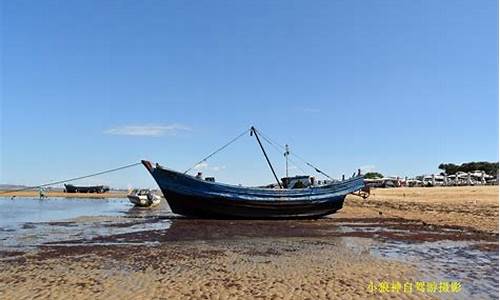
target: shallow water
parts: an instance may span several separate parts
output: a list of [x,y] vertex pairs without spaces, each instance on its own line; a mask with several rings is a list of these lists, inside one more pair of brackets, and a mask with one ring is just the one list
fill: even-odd
[[3,228],[26,222],[52,222],[75,218],[83,216],[131,216],[146,212],[158,212],[158,210],[142,210],[134,209],[133,205],[127,199],[119,198],[97,199],[89,198],[85,199],[81,198],[46,198],[42,199],[34,198],[25,198],[17,197],[13,199],[7,198],[0,198],[0,228]]
[[[126,199],[115,199],[49,198],[41,199],[16,197],[15,199],[5,198],[0,198],[0,250],[16,250],[28,247],[35,247],[43,244],[78,239],[88,240],[98,236],[104,236],[137,231],[160,229],[167,229],[170,225],[170,220],[164,219],[173,216],[165,202],[155,208],[136,208]],[[149,218],[161,219],[155,222],[143,222]],[[128,224],[126,227],[118,225]]]
[[[62,198],[50,199],[17,198],[13,200],[9,198],[0,198],[0,250],[21,250],[49,243],[53,245],[66,241],[81,241],[82,245],[97,237],[108,236],[139,231],[160,230],[168,230],[173,225],[177,225],[175,216],[164,201],[159,207],[147,209],[136,208],[126,199],[94,199]],[[474,247],[478,242],[442,240],[433,242],[420,242],[392,239],[378,239],[376,233],[389,231],[405,234],[410,231],[402,229],[393,229],[375,224],[344,223],[332,224],[335,231],[346,233],[367,232],[375,234],[371,237],[335,237],[343,245],[359,255],[370,255],[415,266],[419,272],[416,281],[438,282],[447,281],[460,281],[463,289],[460,293],[431,294],[437,298],[448,299],[489,299],[498,297],[499,256],[497,251],[482,250]],[[132,242],[118,238],[113,243],[126,244]],[[388,282],[398,278],[387,278]],[[140,244],[152,244],[146,241]]]
[[[475,243],[467,241],[454,241],[446,240],[433,242],[411,243],[406,241],[390,240],[379,241],[381,240],[352,237],[343,237],[346,246],[361,254],[369,254],[416,267],[419,273],[415,281],[434,282],[460,282],[462,286],[462,291],[458,293],[433,293],[432,295],[440,299],[497,299],[499,290],[498,280],[499,276],[499,254],[495,251],[481,251],[473,247]],[[387,278],[388,282],[395,279]]]

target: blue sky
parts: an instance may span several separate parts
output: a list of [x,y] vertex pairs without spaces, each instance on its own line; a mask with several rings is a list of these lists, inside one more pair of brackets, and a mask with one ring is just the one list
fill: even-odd
[[[290,144],[292,150],[334,176],[351,173],[359,167],[389,175],[413,175],[435,172],[440,162],[498,161],[498,2],[493,0],[477,1],[354,0],[344,1],[1,1],[1,166],[0,183],[38,184],[115,167],[145,158],[182,171],[253,124],[278,142]],[[230,183],[257,184],[272,182],[273,178],[253,137],[247,136],[200,168],[205,174]],[[146,171],[139,166],[121,173],[85,180],[83,184],[104,183],[119,187],[155,185]],[[284,174],[284,156],[266,145],[280,175]]]

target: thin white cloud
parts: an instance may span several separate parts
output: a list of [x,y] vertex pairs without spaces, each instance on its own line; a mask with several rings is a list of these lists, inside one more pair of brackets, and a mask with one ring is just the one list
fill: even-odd
[[147,136],[156,137],[168,135],[169,136],[174,136],[181,132],[188,131],[192,130],[188,127],[180,124],[170,124],[168,125],[127,125],[108,129],[103,132],[106,134],[118,135],[141,136]]
[[196,170],[209,170],[214,172],[218,172],[223,170],[227,167],[225,166],[208,166],[210,165],[206,162],[202,162],[193,167]]
[[208,167],[208,163],[206,162],[202,162],[194,166],[195,171],[196,170],[200,170],[205,169]]

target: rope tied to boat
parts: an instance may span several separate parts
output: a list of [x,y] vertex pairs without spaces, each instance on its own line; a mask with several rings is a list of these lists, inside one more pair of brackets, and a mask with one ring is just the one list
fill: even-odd
[[[246,130],[225,144],[221,147],[214,151],[198,162],[183,172],[186,174],[187,173],[197,166],[206,161],[213,156],[229,146],[248,133],[252,132],[252,128]],[[335,180],[327,174],[311,163],[299,156],[293,152],[289,152],[289,154],[295,157],[303,162],[303,163],[312,168],[317,172],[330,179],[331,180]],[[288,150],[280,144],[275,142],[271,139],[265,135],[258,129],[254,128],[255,131],[268,143],[276,149],[280,149],[284,151]],[[294,163],[300,170],[306,173],[302,168],[298,167],[298,165]]]
[[122,170],[125,169],[137,166],[143,164],[140,162],[136,162],[138,163],[133,163],[115,168],[106,170],[91,174],[72,178],[68,179],[51,182],[39,185],[26,187],[21,189],[9,190],[0,192],[0,194],[5,194],[14,192],[18,192],[38,188],[69,182],[78,180],[97,176]]
[[[264,140],[265,141],[275,149],[279,154],[283,154],[282,150],[284,149],[279,145],[276,145],[273,143],[267,138],[259,131],[259,132]],[[288,158],[288,159],[292,164],[293,165],[305,174],[307,173],[296,161],[289,157]],[[287,150],[288,154],[292,154],[290,151],[285,149],[286,152]]]
[[273,141],[265,135],[261,131],[256,129],[257,131],[264,140],[270,144],[276,147],[278,147],[283,151],[288,151],[289,154],[295,157],[300,160],[308,166],[312,168],[317,172],[323,175],[331,180],[335,180],[333,178],[306,160],[299,156],[293,152],[291,152],[284,147],[280,144]]
[[206,161],[213,156],[227,147],[238,140],[240,138],[245,135],[249,133],[251,129],[246,129],[246,130],[225,144],[221,147],[214,151],[204,158],[186,170],[184,173],[185,174],[190,171],[197,166]]
[[[19,189],[0,191],[0,194],[4,194],[34,189],[74,181],[106,174],[137,166],[142,164],[142,162],[137,162],[114,168],[82,176],[51,182],[33,186],[30,186]],[[254,130],[268,143],[277,149],[281,149],[287,151],[284,147],[279,144],[274,142],[260,131],[252,127],[253,128],[247,129],[231,140],[202,159],[191,167],[187,169],[184,173],[185,174],[200,164],[206,161],[213,156],[226,148],[232,144],[245,135],[252,132]],[[322,174],[332,180],[334,179],[310,163],[303,159],[299,156],[292,152],[288,153],[304,162],[307,165],[315,169],[315,171]],[[299,169],[303,170],[299,166]]]

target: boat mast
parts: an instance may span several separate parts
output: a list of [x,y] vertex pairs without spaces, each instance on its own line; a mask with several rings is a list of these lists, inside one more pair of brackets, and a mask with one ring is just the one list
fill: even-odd
[[257,133],[256,129],[252,126],[250,130],[251,130],[251,135],[254,134],[261,149],[271,170],[281,190],[283,188],[278,178],[270,161],[260,140]]
[[289,149],[289,147],[287,143],[285,146],[285,151],[284,155],[286,159],[286,178],[290,177],[289,176],[288,171],[288,155],[290,154]]

